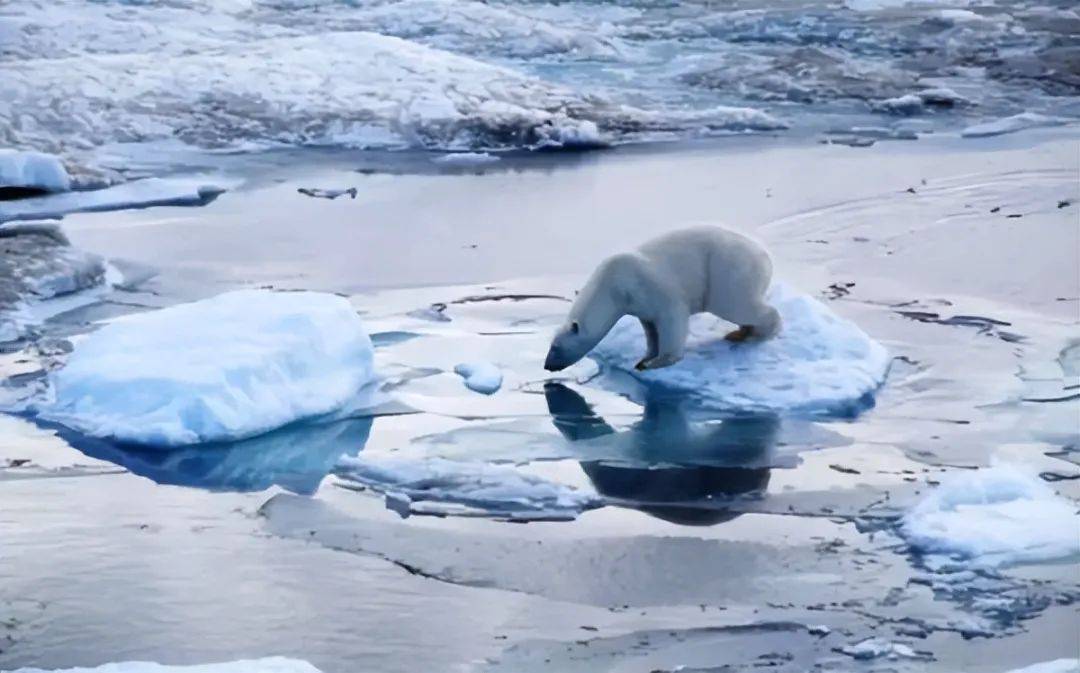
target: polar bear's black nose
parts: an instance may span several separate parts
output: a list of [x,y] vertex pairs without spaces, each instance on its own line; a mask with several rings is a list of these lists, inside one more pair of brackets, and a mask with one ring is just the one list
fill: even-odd
[[567,366],[560,354],[556,349],[552,348],[547,355],[544,366],[545,370],[552,372],[563,370]]

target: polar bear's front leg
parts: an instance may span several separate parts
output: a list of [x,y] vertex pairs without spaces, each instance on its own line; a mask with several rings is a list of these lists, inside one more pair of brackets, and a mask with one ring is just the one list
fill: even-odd
[[637,370],[655,369],[672,365],[682,359],[688,332],[689,311],[679,303],[664,307],[653,320],[639,318],[644,326],[648,347],[647,355],[635,366]]

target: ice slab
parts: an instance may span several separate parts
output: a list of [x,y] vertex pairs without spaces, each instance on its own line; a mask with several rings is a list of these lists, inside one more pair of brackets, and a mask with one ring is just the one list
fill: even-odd
[[71,180],[64,166],[58,157],[45,153],[29,151],[20,151],[9,149],[0,149],[0,193],[7,188],[16,188],[46,192],[59,192],[68,191],[71,186]]
[[453,371],[464,379],[464,383],[469,389],[479,393],[490,395],[498,391],[502,384],[503,378],[501,370],[493,364],[488,362],[469,362],[457,364]]
[[97,190],[67,192],[60,194],[53,194],[14,201],[0,202],[0,222],[20,220],[55,219],[70,213],[83,212],[95,212],[161,206],[200,206],[210,202],[226,190],[201,178],[148,178]]
[[161,447],[241,440],[299,421],[336,413],[364,404],[364,386],[374,380],[372,344],[350,302],[338,296],[311,292],[279,292],[241,289],[204,300],[121,318],[78,341],[66,365],[50,375],[50,398],[37,405],[39,416],[92,436]]
[[1051,661],[1042,662],[1021,668],[1012,670],[1006,673],[1080,673],[1080,659],[1059,659]]
[[451,514],[481,516],[502,519],[523,520],[574,519],[581,511],[601,506],[602,500],[596,495],[526,473],[511,466],[433,458],[412,459],[395,457],[375,457],[362,455],[354,457],[344,457],[339,462],[334,474],[348,481],[385,494],[390,507],[402,513],[447,515]]
[[633,399],[643,401],[653,396],[682,396],[703,408],[731,412],[760,412],[850,415],[873,405],[873,395],[884,380],[891,361],[885,348],[852,323],[839,317],[818,300],[778,284],[771,290],[769,300],[782,315],[783,327],[776,337],[764,341],[733,344],[722,339],[732,325],[710,315],[693,316],[685,357],[672,367],[638,372],[634,367],[646,350],[645,338],[638,320],[625,316],[591,354],[607,371],[597,382],[625,390]]
[[992,567],[1061,559],[1080,555],[1080,517],[1075,504],[1059,496],[1038,477],[1018,467],[1003,465],[990,468],[958,473],[944,479],[939,487],[914,506],[903,518],[900,531],[912,547],[927,555],[943,555],[966,560],[974,565]]
[[241,660],[230,662],[195,665],[165,665],[152,662],[143,662],[137,661],[110,663],[95,667],[81,667],[62,669],[52,669],[24,668],[18,669],[12,673],[69,673],[320,673],[318,669],[309,663],[303,661],[278,657],[272,657],[256,660]]
[[973,125],[966,128],[961,132],[962,136],[968,138],[977,138],[1001,135],[1034,128],[1061,126],[1073,121],[1066,118],[1049,116],[1032,112],[1026,112],[1004,118]]

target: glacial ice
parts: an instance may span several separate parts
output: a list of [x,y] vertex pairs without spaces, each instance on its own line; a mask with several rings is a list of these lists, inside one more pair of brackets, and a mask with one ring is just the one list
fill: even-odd
[[899,531],[911,546],[925,554],[945,555],[966,560],[976,566],[993,567],[1068,558],[1080,554],[1080,517],[1075,504],[1059,496],[1038,477],[1017,466],[1002,465],[975,471],[963,471],[943,479],[941,484],[905,514]]
[[469,362],[455,365],[454,372],[463,378],[466,387],[476,392],[489,395],[498,391],[502,384],[503,378],[501,370],[493,364],[488,362]]
[[158,206],[190,206],[205,205],[225,191],[222,187],[212,184],[206,178],[188,177],[184,178],[152,178],[134,181],[102,189],[67,192],[11,201],[0,202],[0,223],[7,221],[47,219],[57,219],[66,214],[80,212],[96,212]]
[[95,667],[79,667],[63,669],[55,669],[23,668],[17,669],[12,673],[320,673],[318,669],[309,663],[303,661],[278,657],[272,657],[254,660],[242,660],[220,663],[193,665],[165,665],[152,662],[135,661],[110,663]]
[[370,457],[362,453],[355,457],[342,457],[333,473],[343,479],[385,494],[389,505],[403,513],[448,515],[453,514],[468,514],[503,519],[525,520],[548,519],[573,519],[582,511],[600,506],[602,500],[594,494],[528,474],[510,466],[468,461],[455,461],[439,458]]
[[65,366],[50,374],[50,397],[35,406],[39,416],[91,436],[159,447],[242,440],[298,421],[346,412],[371,401],[362,389],[374,379],[372,344],[350,302],[338,296],[311,292],[277,292],[241,289],[204,300],[121,318],[78,340]]
[[40,152],[0,149],[0,188],[23,188],[48,192],[59,192],[68,191],[71,187],[71,180],[64,166],[58,157]]
[[961,132],[962,137],[969,138],[978,138],[994,136],[1017,132],[1027,129],[1060,126],[1064,125],[1074,120],[1031,112],[1026,112],[1004,118],[985,122],[969,126]]
[[0,242],[4,250],[0,258],[0,343],[21,338],[32,325],[48,317],[35,308],[35,303],[103,286],[109,268],[101,257],[72,247],[59,228],[51,224],[21,224],[0,227]]
[[455,166],[473,166],[491,164],[499,161],[500,157],[484,152],[459,152],[442,155],[433,159],[433,162],[444,165]]
[[607,369],[607,375],[598,381],[605,385],[628,389],[623,391],[642,403],[650,397],[667,393],[688,397],[705,409],[735,412],[765,412],[811,414],[852,414],[872,404],[874,393],[884,380],[891,362],[887,351],[857,326],[841,318],[817,300],[779,284],[772,289],[769,300],[781,314],[784,326],[776,337],[764,341],[733,344],[721,338],[732,326],[710,314],[693,316],[684,359],[671,367],[637,372],[635,366],[647,348],[639,321],[625,316],[589,355]]

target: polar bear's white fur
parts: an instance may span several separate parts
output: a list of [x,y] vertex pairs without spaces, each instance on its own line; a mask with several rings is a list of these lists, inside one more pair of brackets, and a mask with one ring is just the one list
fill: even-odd
[[601,340],[623,315],[633,315],[641,321],[647,338],[648,352],[637,365],[640,370],[670,366],[683,357],[690,315],[707,311],[740,326],[726,338],[739,341],[748,337],[769,338],[780,329],[780,315],[764,301],[771,280],[772,264],[767,252],[757,243],[741,235],[716,226],[697,226],[667,233],[644,244],[633,252],[614,255],[600,264],[577,297],[565,323],[554,337],[545,364],[547,371],[558,371],[580,360]]

